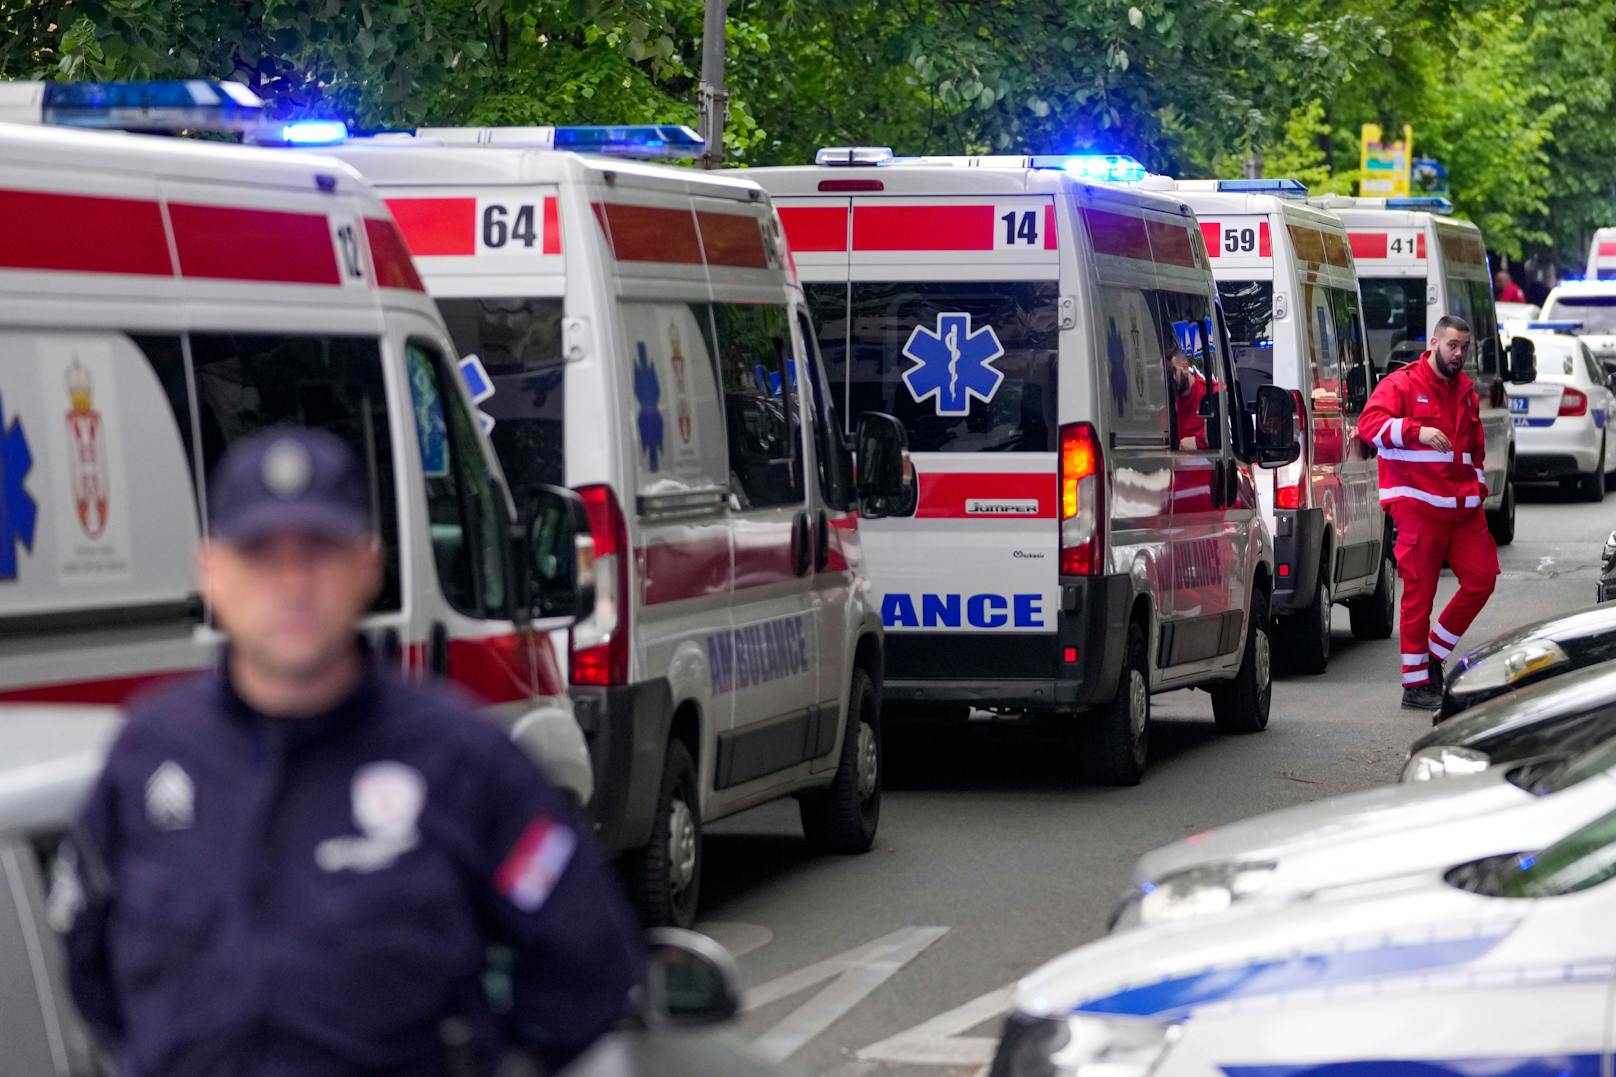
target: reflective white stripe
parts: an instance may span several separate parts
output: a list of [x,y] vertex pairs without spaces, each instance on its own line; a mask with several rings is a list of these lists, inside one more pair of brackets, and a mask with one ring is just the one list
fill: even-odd
[[1482,499],[1477,496],[1467,496],[1464,503],[1464,507],[1471,508],[1480,507]]
[[1448,631],[1438,622],[1433,622],[1431,626],[1431,635],[1436,638],[1451,645],[1457,645],[1459,642],[1459,637]]
[[1403,666],[1424,665],[1428,660],[1428,655],[1424,653],[1414,654],[1407,654],[1405,653],[1400,655]]
[[1444,659],[1451,655],[1452,648],[1433,639],[1429,645],[1431,653],[1440,659]]
[[1473,464],[1474,463],[1472,454],[1468,453],[1463,453],[1461,456],[1460,462],[1467,464]]
[[1430,449],[1406,449],[1386,448],[1381,451],[1380,456],[1384,459],[1412,462],[1450,463],[1454,460],[1453,453]]
[[[1399,497],[1406,497],[1424,502],[1437,507],[1457,507],[1456,498],[1433,494],[1414,487],[1401,486],[1384,488],[1380,491],[1379,500],[1384,503]],[[1479,503],[1477,498],[1466,499],[1473,503]]]
[[1402,683],[1406,685],[1418,684],[1422,684],[1427,682],[1429,678],[1428,671],[1424,669],[1415,672],[1405,673],[1402,676]]
[[1478,482],[1485,484],[1486,479],[1483,469],[1479,468],[1475,468],[1475,474]]
[[1391,421],[1389,425],[1389,433],[1393,443],[1397,447],[1404,447],[1403,435],[1405,420],[1401,418],[1396,418]]

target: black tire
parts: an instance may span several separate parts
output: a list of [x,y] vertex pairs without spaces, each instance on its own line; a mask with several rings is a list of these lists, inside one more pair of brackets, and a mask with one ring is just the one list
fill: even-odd
[[1310,605],[1285,618],[1285,645],[1283,651],[1287,668],[1294,672],[1310,675],[1322,674],[1327,670],[1331,649],[1333,598],[1329,572],[1331,559],[1327,550],[1318,571],[1313,597]]
[[[702,853],[701,823],[696,770],[688,748],[676,739],[668,744],[651,836],[646,845],[627,854],[623,859],[624,881],[644,927],[673,926],[687,928],[694,922],[699,900]],[[682,804],[688,816],[682,816],[678,805]]]
[[1507,546],[1511,544],[1515,535],[1515,487],[1512,479],[1507,479],[1502,504],[1498,510],[1486,513],[1488,528],[1497,546]]
[[1352,635],[1358,640],[1382,640],[1390,638],[1395,631],[1397,614],[1395,561],[1389,545],[1383,553],[1375,590],[1369,595],[1358,598],[1348,604]]
[[1145,633],[1135,622],[1128,627],[1123,667],[1114,698],[1109,704],[1077,719],[1080,724],[1080,771],[1084,780],[1092,784],[1123,786],[1139,784],[1148,763],[1150,724],[1150,688],[1148,658]]
[[842,854],[863,853],[873,846],[880,818],[882,767],[881,711],[879,696],[867,671],[857,667],[852,676],[848,706],[849,725],[844,735],[837,770],[829,787],[799,796],[799,812],[805,839],[818,851]]
[[1603,461],[1605,457],[1605,443],[1602,437],[1599,462],[1590,473],[1580,476],[1578,480],[1578,493],[1581,500],[1591,503],[1599,503],[1603,501],[1606,489]]
[[1210,687],[1216,724],[1220,733],[1239,734],[1260,732],[1268,726],[1272,695],[1271,654],[1272,640],[1270,632],[1268,595],[1260,591],[1253,591],[1250,624],[1240,668],[1234,679]]

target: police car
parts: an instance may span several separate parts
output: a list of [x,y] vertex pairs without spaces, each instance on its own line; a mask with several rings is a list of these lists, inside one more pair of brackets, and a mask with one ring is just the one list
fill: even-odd
[[[1442,718],[1446,718],[1478,704],[1526,686],[1582,668],[1616,659],[1616,608],[1598,605],[1518,627],[1488,640],[1457,659],[1445,678]],[[1616,543],[1607,541],[1605,561],[1608,569]]]
[[1585,324],[1575,321],[1537,321],[1528,323],[1524,336],[1536,345],[1537,379],[1531,383],[1507,385],[1509,409],[1516,429],[1516,481],[1558,480],[1564,490],[1576,492],[1584,501],[1603,501],[1609,475],[1616,466],[1616,440],[1608,433],[1616,416],[1616,394],[1610,389],[1609,378],[1584,339],[1577,336]]
[[1452,206],[1443,197],[1359,198],[1330,196],[1313,199],[1313,203],[1334,213],[1345,223],[1360,282],[1370,355],[1379,377],[1395,365],[1411,362],[1426,350],[1431,328],[1443,314],[1461,315],[1473,328],[1473,351],[1466,368],[1479,394],[1486,441],[1486,507],[1490,529],[1500,546],[1513,542],[1515,505],[1513,474],[1516,442],[1505,390],[1506,382],[1530,382],[1530,370],[1517,369],[1501,340],[1485,246],[1477,225],[1450,217]]
[[[624,860],[633,894],[647,923],[689,924],[698,908],[703,825],[765,802],[796,795],[807,836],[822,849],[862,853],[873,842],[880,814],[882,641],[879,611],[863,577],[851,464],[777,217],[766,194],[752,181],[632,160],[697,154],[702,144],[686,127],[438,129],[342,141],[324,148],[355,167],[383,194],[468,366],[477,369],[479,406],[514,485],[557,483],[578,489],[589,509],[597,569],[597,606],[572,632],[569,683],[594,762],[600,835]],[[901,496],[901,429],[877,415],[861,421],[860,493]]]
[[1608,929],[1616,908],[1616,816],[1613,812],[1536,849],[1466,860],[1332,891],[1281,907],[1237,906],[1224,915],[1121,932],[1067,953],[1019,982],[991,1072],[996,1077],[1103,1072],[1114,1077],[1301,1077],[1305,1074],[1601,1074],[1612,1053],[1611,986],[1616,977],[1616,935]]
[[1147,761],[1151,693],[1192,686],[1209,689],[1218,725],[1228,731],[1258,731],[1267,724],[1270,696],[1269,602],[1275,585],[1272,547],[1259,507],[1255,467],[1295,460],[1294,402],[1287,391],[1267,385],[1250,401],[1234,375],[1200,228],[1181,199],[1112,181],[1141,179],[1145,170],[1127,158],[991,157],[895,159],[886,147],[822,149],[814,166],[747,170],[777,202],[811,304],[819,346],[843,414],[879,408],[903,420],[917,476],[916,497],[865,514],[860,530],[887,633],[887,700],[902,707],[1083,715],[1080,767],[1091,780],[1122,784],[1139,782]]
[[386,552],[384,586],[363,627],[375,647],[415,675],[443,674],[479,699],[537,755],[556,784],[587,801],[594,782],[548,630],[564,630],[575,614],[571,571],[545,579],[554,550],[512,539],[513,523],[539,520],[547,504],[574,495],[522,489],[520,517],[478,425],[447,334],[385,206],[351,169],[336,161],[263,149],[38,125],[265,129],[261,106],[239,84],[0,84],[0,116],[33,121],[0,127],[0,539],[0,702],[118,702],[141,689],[213,663],[221,639],[198,595],[195,562],[212,466],[232,443],[279,422],[323,428],[350,444],[371,472],[375,522]]
[[1305,205],[1305,187],[1287,178],[1179,181],[1171,186],[1198,217],[1219,291],[1237,373],[1248,400],[1259,385],[1275,384],[1296,394],[1299,415],[1305,415],[1302,457],[1257,484],[1265,519],[1275,539],[1277,568],[1273,603],[1282,655],[1300,672],[1323,673],[1330,654],[1333,604],[1346,605],[1356,638],[1388,639],[1396,623],[1396,577],[1389,522],[1380,504],[1374,448],[1357,436],[1357,420],[1375,384],[1359,304],[1359,287],[1344,225],[1333,214]]
[[1324,890],[1493,855],[1538,848],[1616,808],[1616,741],[1607,740],[1581,753],[1547,756],[1445,781],[1396,785],[1328,799],[1265,814],[1211,830],[1146,854],[1134,865],[1131,888],[1112,920],[1116,929],[1216,914],[1238,904],[1258,903],[1271,907],[1309,899]]

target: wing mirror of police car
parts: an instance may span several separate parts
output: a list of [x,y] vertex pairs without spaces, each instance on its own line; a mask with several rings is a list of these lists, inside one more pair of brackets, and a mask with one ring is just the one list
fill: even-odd
[[868,411],[861,416],[856,441],[856,489],[861,505],[861,511],[868,515],[880,515],[892,510],[891,503],[906,501],[913,482],[911,470],[907,462],[907,434],[901,423],[891,415]]
[[529,491],[518,536],[519,555],[516,559],[524,578],[527,607],[531,617],[579,619],[593,610],[595,603],[594,550],[587,510],[577,492],[553,485],[539,485]]
[[1258,386],[1255,404],[1255,436],[1254,445],[1257,463],[1263,468],[1273,468],[1294,462],[1299,456],[1301,447],[1297,426],[1297,415],[1295,398],[1290,391],[1274,385]]
[[1535,343],[1530,339],[1518,336],[1511,339],[1509,351],[1509,381],[1515,384],[1527,384],[1536,380],[1537,373],[1535,351]]
[[735,961],[726,949],[709,937],[693,931],[674,928],[655,928],[645,933],[648,948],[643,1016],[649,1027],[692,1027],[719,1024],[735,1019],[741,1007],[740,979]]

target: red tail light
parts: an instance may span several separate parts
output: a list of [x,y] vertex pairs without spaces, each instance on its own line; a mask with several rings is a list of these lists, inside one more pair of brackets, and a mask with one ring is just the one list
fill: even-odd
[[1566,387],[1562,389],[1562,395],[1558,412],[1559,416],[1577,417],[1586,414],[1588,409],[1589,399],[1586,394],[1574,388]]
[[630,630],[628,592],[628,542],[625,519],[615,494],[607,485],[591,485],[577,489],[588,513],[595,560],[596,602],[594,613],[573,628],[570,679],[573,684],[595,686],[623,685],[628,681]]
[[1310,449],[1313,439],[1313,432],[1306,397],[1298,390],[1293,390],[1292,394],[1295,404],[1298,424],[1301,430],[1301,453],[1296,461],[1275,470],[1274,475],[1275,492],[1274,499],[1275,509],[1290,510],[1304,508],[1308,500],[1307,493],[1310,487]]
[[1104,572],[1105,522],[1103,454],[1097,433],[1091,423],[1081,422],[1062,427],[1059,482],[1060,506],[1060,574],[1065,575],[1098,575]]

